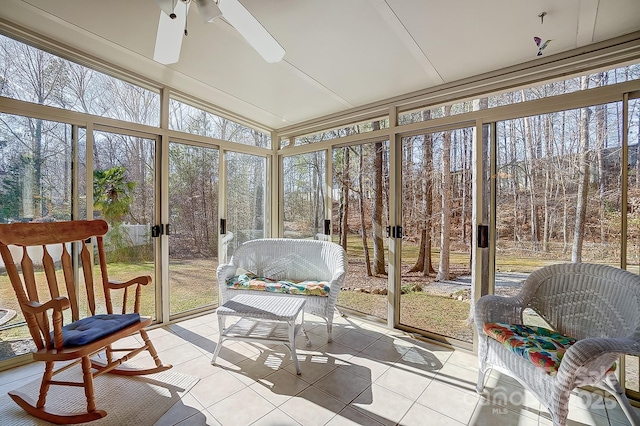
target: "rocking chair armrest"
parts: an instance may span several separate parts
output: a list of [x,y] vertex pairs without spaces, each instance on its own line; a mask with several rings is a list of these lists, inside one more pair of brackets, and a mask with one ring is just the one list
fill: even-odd
[[108,281],[107,287],[114,290],[121,289],[128,287],[132,285],[148,285],[153,279],[149,276],[139,276],[125,282],[117,281]]
[[26,302],[23,306],[24,311],[31,314],[36,314],[44,312],[50,309],[61,312],[69,307],[70,303],[68,298],[62,296],[53,299],[43,304],[35,301],[30,301]]

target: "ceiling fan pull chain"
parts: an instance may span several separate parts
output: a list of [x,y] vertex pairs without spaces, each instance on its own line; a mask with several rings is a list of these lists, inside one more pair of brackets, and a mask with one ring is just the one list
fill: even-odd
[[[188,13],[186,13],[185,18],[185,22],[184,35],[185,37],[188,36]],[[185,3],[187,3],[186,1]],[[188,9],[187,10],[188,12]]]

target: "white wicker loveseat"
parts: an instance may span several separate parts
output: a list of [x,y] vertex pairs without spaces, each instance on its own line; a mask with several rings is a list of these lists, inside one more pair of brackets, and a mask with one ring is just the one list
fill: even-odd
[[[486,373],[492,368],[516,379],[537,397],[550,412],[554,425],[565,425],[568,413],[568,402],[571,390],[579,386],[590,385],[606,390],[615,397],[633,425],[640,425],[611,367],[622,354],[640,355],[640,276],[621,269],[608,266],[582,263],[578,264],[561,264],[544,267],[532,273],[526,280],[520,293],[514,297],[484,296],[478,301],[475,311],[475,320],[479,336],[479,373],[477,387],[479,393],[483,392]],[[508,342],[500,343],[494,334],[489,338],[495,324],[523,324],[523,310],[531,307],[554,331],[576,339],[575,343],[567,345],[566,351],[556,363],[557,371],[549,373],[539,365],[545,362],[538,359],[538,365],[511,349]],[[511,347],[523,344],[511,341]]]
[[[264,295],[288,295],[292,297],[306,297],[305,312],[321,316],[327,323],[328,341],[332,340],[332,323],[338,295],[346,274],[347,265],[346,254],[340,245],[326,241],[293,239],[256,239],[244,243],[236,250],[228,264],[221,264],[217,269],[217,276],[222,304],[239,294],[256,294],[256,290],[263,290]],[[261,286],[259,280],[265,279],[279,288],[275,291]],[[258,285],[243,286],[236,284],[243,279],[247,279],[247,274],[251,283],[258,283]],[[314,291],[306,292],[302,288],[309,284],[313,287]],[[284,281],[294,284],[289,289],[286,283],[282,287],[278,283]]]

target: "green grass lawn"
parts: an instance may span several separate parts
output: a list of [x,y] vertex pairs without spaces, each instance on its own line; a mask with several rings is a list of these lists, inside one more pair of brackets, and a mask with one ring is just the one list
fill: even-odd
[[[218,291],[215,276],[216,262],[202,259],[188,260],[172,261],[170,265],[170,309],[172,314],[183,312],[203,306],[218,304]],[[125,281],[134,277],[144,275],[155,275],[153,262],[121,263],[116,262],[108,264],[110,280]],[[15,310],[18,314],[8,324],[17,324],[24,321],[14,291],[6,274],[0,274],[0,307]],[[156,299],[156,285],[153,281],[150,285],[143,287],[141,298],[140,314],[147,316],[155,317]],[[106,310],[99,269],[94,268],[94,280],[96,304],[96,312],[105,314]],[[29,337],[27,326],[23,326],[0,331],[0,340],[16,339]],[[38,290],[41,300],[49,299],[49,292],[43,272],[36,272],[35,276]],[[114,312],[120,312],[122,308],[122,292],[112,292],[112,299]],[[89,312],[86,294],[83,287],[79,295],[81,316]],[[135,293],[131,291],[127,298],[128,313],[132,311]],[[61,269],[57,273],[58,282],[64,289],[64,280]],[[65,323],[70,322],[70,311],[65,319]],[[66,291],[62,290],[64,296]]]
[[[400,320],[401,324],[429,331],[433,333],[465,341],[472,341],[472,327],[466,323],[469,313],[469,303],[441,296],[435,296],[420,292],[414,292],[401,295]],[[387,296],[348,291],[344,291],[339,294],[338,305],[352,310],[381,318],[386,318],[387,302]]]

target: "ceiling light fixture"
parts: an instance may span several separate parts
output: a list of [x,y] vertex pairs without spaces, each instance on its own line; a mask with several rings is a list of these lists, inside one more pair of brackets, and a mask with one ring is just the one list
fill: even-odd
[[178,16],[174,13],[175,8],[177,4],[178,0],[154,0],[155,2],[162,11],[168,16],[172,19],[174,19]]
[[203,19],[205,23],[209,23],[222,15],[222,12],[219,8],[217,4],[212,0],[194,0],[194,1],[198,8],[199,13]]
[[[202,17],[205,23],[211,22],[223,14],[214,0],[181,0],[179,1],[187,5],[193,1],[197,5],[200,16]],[[172,19],[177,19],[176,8],[179,0],[154,0],[160,9],[168,16]]]

